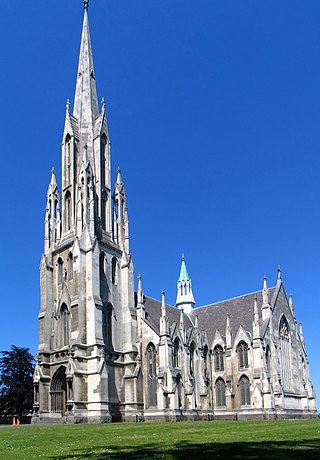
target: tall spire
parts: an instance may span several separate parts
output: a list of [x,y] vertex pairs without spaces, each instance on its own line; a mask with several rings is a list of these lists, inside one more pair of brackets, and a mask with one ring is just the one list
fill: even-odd
[[187,314],[191,313],[195,303],[192,290],[192,285],[191,280],[188,273],[185,261],[184,255],[182,254],[180,273],[177,285],[177,290],[176,307],[184,310]]
[[182,254],[181,266],[179,280],[177,281],[188,281],[190,280],[187,269],[186,265],[185,260],[184,254]]
[[78,120],[80,131],[85,130],[87,135],[88,130],[92,130],[92,126],[95,119],[99,112],[93,61],[88,18],[88,1],[84,1],[84,16],[80,50],[76,89],[75,94],[73,114]]

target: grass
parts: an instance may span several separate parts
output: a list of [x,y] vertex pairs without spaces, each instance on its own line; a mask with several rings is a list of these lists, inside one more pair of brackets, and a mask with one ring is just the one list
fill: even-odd
[[320,420],[291,420],[290,421],[230,422],[219,421],[213,422],[198,422],[122,424],[43,426],[29,426],[0,428],[0,459],[11,460],[29,459],[73,460],[88,459],[94,460],[111,459],[172,459],[176,460],[199,459],[227,459],[291,460],[320,458]]

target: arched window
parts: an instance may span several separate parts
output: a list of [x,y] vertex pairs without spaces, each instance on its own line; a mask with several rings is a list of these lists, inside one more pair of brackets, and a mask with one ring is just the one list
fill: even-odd
[[238,345],[237,350],[239,357],[239,367],[240,369],[247,368],[249,367],[248,354],[248,348],[247,344],[243,341],[241,341]]
[[66,392],[67,388],[66,381],[66,368],[62,365],[55,373],[52,378],[50,387],[51,405],[51,412],[63,416],[65,415],[67,398]]
[[73,278],[73,256],[71,252],[68,255],[68,280],[72,280]]
[[111,266],[112,272],[112,284],[117,284],[117,259],[114,257],[113,257]]
[[156,362],[156,349],[153,343],[150,343],[147,348],[147,355],[148,377],[148,407],[157,407],[157,385]]
[[217,345],[214,349],[214,355],[215,371],[223,371],[224,369],[224,357],[223,348],[219,345]]
[[104,342],[107,347],[111,348],[113,347],[112,326],[112,322],[113,310],[112,305],[109,303],[104,307],[103,312],[103,316],[102,320],[103,326],[103,334]]
[[204,365],[204,376],[205,378],[209,378],[210,373],[209,368],[209,356],[208,347],[206,344],[203,351]]
[[57,268],[58,272],[57,275],[58,285],[61,285],[63,281],[63,261],[61,257],[60,256],[57,262]]
[[69,345],[69,314],[67,306],[64,303],[61,308],[61,314],[60,312],[61,320],[61,346],[63,347]]
[[291,357],[291,353],[290,332],[288,322],[285,316],[283,315],[280,321],[279,328],[280,348],[281,364],[282,382],[284,389],[288,390],[292,390],[292,374]]
[[69,231],[71,228],[71,195],[69,191],[67,191],[65,195],[65,231]]
[[193,341],[190,346],[190,352],[189,350],[190,355],[190,359],[189,363],[190,369],[190,375],[193,376],[194,376],[195,366],[195,344]]
[[107,230],[107,197],[106,193],[104,193],[102,194],[101,207],[101,224],[103,229],[106,230]]
[[271,366],[271,353],[269,345],[267,345],[265,354],[266,362],[266,368],[268,372],[270,372]]
[[174,340],[173,353],[173,366],[176,367],[181,367],[181,363],[180,348],[180,342],[179,338],[177,338]]
[[71,138],[69,134],[68,134],[65,139],[65,162],[66,160],[65,167],[66,169],[65,174],[67,185],[71,184],[70,183],[70,179],[71,159]]
[[105,165],[106,147],[106,136],[102,136],[101,141],[100,149],[101,153],[101,186],[104,187],[105,185]]
[[242,376],[240,379],[239,383],[240,389],[241,405],[249,405],[251,404],[250,391],[250,383],[249,379],[246,376]]
[[223,379],[219,378],[218,378],[215,385],[216,399],[216,406],[218,407],[222,407],[226,406],[225,386]]
[[180,374],[177,374],[176,379],[176,388],[178,400],[178,406],[179,410],[182,410],[183,408],[182,388],[182,378]]

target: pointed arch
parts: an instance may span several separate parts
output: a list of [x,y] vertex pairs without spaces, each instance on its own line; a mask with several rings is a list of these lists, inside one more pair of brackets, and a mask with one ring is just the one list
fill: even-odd
[[68,266],[67,272],[68,276],[68,280],[72,280],[73,278],[73,256],[72,252],[69,252],[67,260]]
[[219,407],[225,407],[226,405],[226,397],[225,393],[226,389],[224,380],[222,378],[218,378],[216,381],[215,386],[216,402],[216,406]]
[[241,405],[251,405],[250,385],[250,381],[248,377],[246,375],[242,375],[239,380],[240,393],[240,397]]
[[237,346],[237,350],[239,361],[239,368],[242,369],[247,368],[249,367],[248,350],[248,346],[246,342],[242,341],[241,340]]
[[101,186],[104,187],[105,187],[106,183],[106,170],[105,172],[106,166],[106,152],[107,140],[105,134],[101,136],[100,144],[101,172]]
[[64,202],[64,209],[65,217],[64,221],[65,225],[65,230],[66,232],[70,230],[71,229],[72,221],[72,210],[71,195],[70,191],[67,191],[65,195]]
[[176,377],[176,390],[178,402],[178,409],[181,411],[183,408],[183,403],[182,384],[182,377],[180,373],[178,373]]
[[107,348],[109,349],[113,349],[113,326],[112,322],[113,322],[114,313],[112,304],[109,302],[103,307],[102,320],[103,336],[104,342]]
[[111,266],[112,284],[117,284],[117,261],[116,257],[113,257],[112,259]]
[[57,279],[58,285],[61,285],[63,281],[63,260],[60,256],[57,261]]
[[190,345],[189,352],[189,367],[190,375],[193,376],[194,376],[195,372],[195,351],[196,347],[194,341],[192,341]]
[[280,356],[281,365],[282,383],[284,390],[292,390],[292,376],[291,353],[291,341],[289,324],[287,319],[285,315],[283,314],[280,319],[279,326],[279,334]]
[[216,345],[213,350],[214,358],[215,371],[224,371],[224,352],[222,346],[218,345]]
[[181,350],[180,341],[178,337],[176,337],[174,341],[173,350],[173,367],[181,368]]
[[157,405],[157,354],[155,345],[151,341],[147,347],[146,351],[147,359],[147,365],[148,387],[148,407],[156,407]]
[[65,347],[65,346],[69,345],[69,311],[67,306],[64,302],[61,306],[60,313],[61,327],[60,327],[61,347]]
[[267,370],[270,374],[271,368],[271,351],[269,345],[268,346],[267,344],[265,353],[266,367]]
[[107,230],[107,215],[108,201],[108,197],[106,193],[104,192],[102,193],[101,204],[101,225],[103,230]]
[[66,411],[67,397],[66,369],[66,366],[60,366],[56,371],[53,376],[51,380],[50,389],[50,408],[52,413],[59,414],[64,417]]
[[65,138],[65,175],[66,185],[69,185],[71,181],[71,137],[69,133],[68,133]]
[[209,355],[209,350],[207,345],[205,345],[203,350],[204,368],[204,375],[205,379],[209,379],[210,374]]

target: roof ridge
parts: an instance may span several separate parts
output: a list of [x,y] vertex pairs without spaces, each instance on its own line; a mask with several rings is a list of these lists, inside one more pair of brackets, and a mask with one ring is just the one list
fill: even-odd
[[[237,296],[222,300],[212,303],[197,307],[196,306],[194,310],[197,310],[201,308],[212,306],[225,302],[232,300],[237,299],[255,294],[260,293],[261,293],[261,290],[257,290],[259,291],[254,291],[249,293]],[[273,286],[268,288],[269,290],[277,288],[275,287],[277,286]]]
[[[154,298],[150,296],[145,294],[145,297],[155,301],[161,304],[161,300],[157,299]],[[171,307],[178,310],[176,307],[170,304],[166,303],[165,305],[169,307]]]

